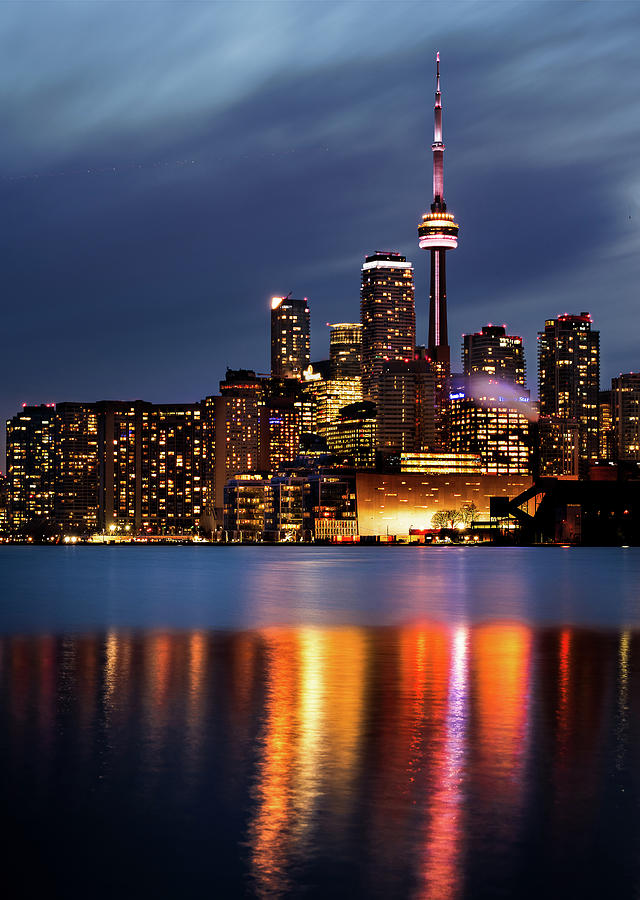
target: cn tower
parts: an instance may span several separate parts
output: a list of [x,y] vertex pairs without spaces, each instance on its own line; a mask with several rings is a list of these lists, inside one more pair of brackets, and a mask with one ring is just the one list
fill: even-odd
[[446,293],[446,251],[457,248],[458,227],[444,200],[444,144],[442,138],[442,106],[440,86],[440,56],[436,54],[436,86],[434,112],[434,139],[432,144],[433,160],[433,200],[429,212],[424,214],[418,226],[419,247],[430,251],[430,291],[428,353],[439,381],[440,392],[444,391],[444,382],[450,371],[450,350],[448,342]]

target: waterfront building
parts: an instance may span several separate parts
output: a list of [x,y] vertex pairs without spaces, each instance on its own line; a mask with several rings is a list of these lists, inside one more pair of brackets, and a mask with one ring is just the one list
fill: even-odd
[[[540,417],[556,417],[577,420],[579,428],[579,455],[581,476],[585,476],[590,465],[597,462],[600,450],[598,412],[599,386],[599,332],[592,329],[592,319],[588,312],[583,312],[578,315],[561,315],[545,322],[545,330],[538,334]],[[541,455],[551,462],[552,447],[541,447]],[[562,460],[558,459],[557,474],[562,474]]]
[[611,401],[615,439],[615,448],[617,459],[624,461],[640,461],[640,373],[628,373],[612,378]]
[[332,378],[347,378],[360,377],[362,370],[362,323],[330,323],[330,374]]
[[299,476],[275,476],[270,479],[266,494],[264,529],[264,535],[267,540],[276,541],[286,540],[291,541],[298,541],[302,539],[303,525],[303,502],[304,480]]
[[304,528],[318,540],[353,539],[357,534],[357,516],[355,486],[355,474],[352,470],[333,468],[321,468],[316,472],[307,475],[304,480]]
[[306,298],[296,299],[288,297],[273,297],[271,303],[271,375],[280,378],[301,378],[310,361],[310,314]]
[[364,259],[361,275],[362,371],[364,397],[377,400],[379,380],[386,362],[394,360],[413,360],[415,341],[415,317],[413,265],[400,253],[378,251]]
[[444,149],[442,123],[442,97],[440,89],[440,61],[438,52],[436,59],[436,87],[434,109],[434,137],[432,145],[433,165],[433,199],[429,211],[423,215],[418,227],[419,247],[428,251],[430,256],[429,332],[427,350],[436,378],[436,426],[439,433],[446,433],[446,411],[448,399],[448,378],[450,371],[450,349],[448,339],[446,271],[446,254],[457,247],[459,227],[448,210],[444,197]]
[[[202,407],[200,403],[154,405],[142,410],[142,429],[145,434],[142,457],[142,495],[141,526],[144,531],[155,533],[179,534],[195,530],[204,511],[204,451]],[[148,477],[148,490],[145,484]]]
[[285,539],[296,541],[301,539],[303,528],[303,478],[295,476],[268,476],[255,473],[242,473],[229,480],[224,486],[224,527],[230,539],[251,542],[262,540],[277,541]]
[[17,414],[6,422],[6,486],[7,508],[11,529],[18,531],[35,519],[46,519],[52,517],[54,496],[54,426],[55,410],[51,405],[25,406]]
[[355,474],[358,529],[360,537],[367,536],[408,538],[412,532],[423,531],[436,527],[433,520],[436,513],[446,510],[461,510],[472,508],[479,521],[488,521],[490,514],[490,499],[496,497],[513,499],[532,485],[532,479],[525,475],[416,474],[402,473],[380,473],[359,471]]
[[558,416],[540,416],[537,423],[537,474],[541,477],[553,477],[578,479],[580,471],[580,425],[577,419]]
[[532,462],[531,457],[529,392],[519,386],[509,389],[508,385],[489,378],[458,376],[452,383],[450,398],[450,431],[451,449],[455,452],[480,454],[482,461],[483,473],[488,474],[525,476],[531,472]]
[[435,405],[436,378],[426,358],[417,356],[409,362],[397,361],[385,363],[379,382],[377,449],[386,457],[398,455],[402,453],[423,451],[436,446]]
[[7,536],[10,532],[10,526],[9,505],[7,489],[7,480],[3,473],[0,472],[0,536]]
[[54,423],[54,479],[55,485],[54,518],[64,533],[79,535],[95,533],[98,529],[99,511],[99,463],[98,440],[98,416],[95,404],[65,402],[56,404]]
[[345,407],[341,410],[338,418],[327,427],[326,434],[328,449],[341,460],[349,460],[351,465],[358,467],[375,467],[377,440],[377,416],[376,405],[370,401],[363,401]]
[[264,530],[265,512],[267,497],[268,479],[259,474],[245,473],[240,473],[226,482],[224,486],[224,527],[231,539],[255,541],[260,539]]
[[220,383],[220,397],[205,399],[205,405],[213,406],[213,415],[208,413],[208,420],[214,419],[215,439],[214,507],[220,511],[223,506],[223,491],[226,481],[235,473],[257,471],[260,466],[260,447],[261,423],[263,416],[266,378],[258,375],[252,370],[235,370],[227,369],[226,376]]
[[116,401],[103,401],[96,404],[98,423],[99,493],[99,510],[98,525],[101,531],[139,531],[142,520],[143,493],[149,492],[149,468],[150,454],[148,424],[149,416],[145,414],[143,428],[143,410],[147,412],[152,408],[152,404],[141,401],[120,402]]
[[463,335],[463,371],[465,375],[485,374],[495,378],[518,384],[524,387],[526,383],[526,369],[522,338],[514,335],[507,335],[505,326],[486,325],[482,327],[481,332]]

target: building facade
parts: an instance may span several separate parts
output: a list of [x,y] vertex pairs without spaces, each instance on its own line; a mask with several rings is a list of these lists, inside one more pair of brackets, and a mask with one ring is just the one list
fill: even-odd
[[519,387],[509,394],[501,383],[487,378],[479,387],[476,378],[465,378],[455,379],[450,396],[450,430],[451,448],[453,452],[479,454],[482,460],[483,474],[527,476],[532,470],[530,427],[529,392]]
[[386,362],[393,360],[413,360],[415,341],[415,313],[413,267],[400,253],[379,251],[365,258],[361,274],[362,372],[364,397],[375,400],[378,394],[379,380]]
[[11,529],[18,532],[35,519],[49,519],[53,514],[55,488],[54,475],[54,437],[55,409],[50,405],[26,406],[6,423],[6,477],[5,490],[7,501],[7,512]]
[[611,395],[612,419],[613,430],[615,437],[615,448],[616,458],[622,461],[640,461],[640,373],[626,373],[612,379]]
[[360,377],[362,370],[362,323],[334,323],[329,325],[330,331],[330,377],[335,378],[347,378]]
[[[540,417],[556,417],[577,420],[579,428],[579,454],[581,475],[586,475],[589,466],[599,459],[599,430],[598,411],[599,389],[599,332],[592,329],[592,321],[589,313],[583,312],[578,315],[562,315],[546,321],[544,331],[538,334]],[[541,452],[550,460],[552,448],[541,448]],[[562,467],[559,460],[558,467],[559,474]]]
[[280,378],[300,378],[310,362],[310,315],[307,298],[295,299],[288,297],[273,297],[271,303],[271,375]]
[[507,335],[505,326],[482,326],[481,332],[463,335],[463,371],[466,376],[485,374],[495,378],[518,384],[524,387],[526,383],[526,368],[522,338],[514,335]]

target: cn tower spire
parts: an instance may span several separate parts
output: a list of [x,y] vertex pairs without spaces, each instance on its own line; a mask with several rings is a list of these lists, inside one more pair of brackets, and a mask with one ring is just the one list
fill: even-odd
[[440,54],[436,53],[436,85],[434,109],[434,134],[432,146],[433,164],[433,199],[429,211],[423,215],[418,227],[419,247],[430,251],[430,286],[428,352],[436,378],[436,389],[437,425],[442,429],[444,425],[448,378],[450,370],[450,349],[448,343],[446,277],[446,251],[456,248],[459,228],[452,214],[448,212],[444,197],[444,147],[442,129],[442,99],[440,83]]
[[444,178],[443,157],[445,148],[442,139],[442,104],[440,86],[440,58],[439,51],[436,55],[436,87],[434,109],[434,139],[432,144],[433,158],[433,203],[438,205],[437,209],[446,209],[444,202],[444,190],[443,186]]

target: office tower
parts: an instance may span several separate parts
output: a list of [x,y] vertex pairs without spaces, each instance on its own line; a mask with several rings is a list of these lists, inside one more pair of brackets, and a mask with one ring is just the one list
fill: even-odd
[[18,531],[35,519],[51,518],[53,511],[54,485],[53,471],[54,455],[54,424],[55,410],[49,405],[26,406],[6,423],[6,491],[11,528]]
[[362,323],[335,323],[329,324],[330,332],[330,374],[332,378],[348,378],[360,376],[362,371]]
[[55,484],[54,517],[64,533],[80,535],[90,534],[98,531],[99,489],[98,417],[95,404],[65,402],[56,404],[54,424],[54,476]]
[[[599,453],[598,410],[599,380],[599,332],[592,330],[592,319],[586,311],[578,315],[563,315],[545,321],[545,330],[538,334],[540,417],[554,416],[577,420],[579,427],[579,443],[580,473],[585,477],[590,464],[597,462]],[[541,448],[541,454],[550,459],[551,448]],[[562,467],[559,460],[557,474],[562,474]]]
[[373,467],[375,463],[377,440],[377,415],[375,402],[363,401],[343,408],[338,418],[327,427],[326,434],[327,443],[331,452],[335,454],[342,460],[347,460],[356,467]]
[[612,391],[600,391],[598,411],[599,419],[599,455],[601,461],[613,462],[617,459],[616,438],[616,431],[614,425],[613,406]]
[[412,360],[415,343],[415,316],[413,266],[398,252],[378,252],[366,257],[362,268],[361,299],[362,347],[362,374],[364,396],[376,400],[378,392],[378,382],[385,363],[394,360]]
[[276,472],[284,464],[291,463],[299,454],[302,429],[302,403],[290,397],[282,396],[275,396],[266,400],[260,428],[260,470],[270,472]]
[[125,531],[137,532],[141,528],[143,495],[149,491],[149,463],[148,416],[143,416],[143,411],[151,410],[151,404],[140,401],[121,402],[117,401],[100,401],[96,406],[98,421],[99,489],[99,528],[103,531]]
[[360,376],[342,377],[323,379],[313,373],[309,373],[305,376],[304,387],[304,393],[311,401],[314,410],[312,431],[325,436],[328,426],[338,418],[340,410],[345,406],[359,402],[363,399],[362,380]]
[[433,448],[436,444],[435,421],[435,389],[436,379],[426,358],[417,358],[409,362],[392,361],[385,364],[379,382],[377,447],[384,456],[396,456],[402,453],[417,452]]
[[535,474],[540,477],[553,477],[573,479],[578,479],[580,468],[580,427],[577,419],[554,416],[540,416],[537,423],[537,462]]
[[496,378],[525,386],[526,380],[526,370],[522,338],[518,336],[507,335],[505,326],[486,325],[479,333],[463,335],[463,371],[465,375],[486,374]]
[[271,303],[271,375],[280,378],[301,378],[310,361],[310,314],[306,299],[295,299],[288,297],[273,297]]
[[142,428],[145,433],[142,456],[142,470],[143,486],[148,478],[148,490],[142,489],[141,529],[154,533],[181,534],[196,529],[203,511],[204,494],[203,421],[201,403],[188,404],[161,404],[142,409]]
[[500,383],[488,378],[482,382],[475,377],[459,376],[451,382],[450,407],[450,431],[451,449],[455,452],[480,454],[483,474],[498,475],[527,475],[531,472],[529,392],[518,386],[509,391]]
[[448,211],[444,196],[444,149],[442,126],[442,101],[440,87],[440,61],[437,53],[436,62],[436,88],[434,110],[434,137],[432,145],[433,161],[433,199],[429,212],[424,214],[418,227],[419,247],[430,252],[430,284],[428,354],[437,377],[436,386],[436,402],[440,428],[444,427],[447,398],[447,380],[450,370],[450,350],[448,340],[446,278],[446,252],[457,247],[459,226]]
[[617,458],[623,461],[640,461],[640,374],[634,373],[626,373],[612,379],[612,387],[611,392],[613,420]]
[[227,369],[226,378],[220,382],[220,397],[209,398],[204,402],[214,403],[215,434],[215,508],[221,510],[223,506],[223,490],[226,480],[237,473],[259,470],[260,430],[264,400],[266,378],[259,376],[252,370],[235,370]]

